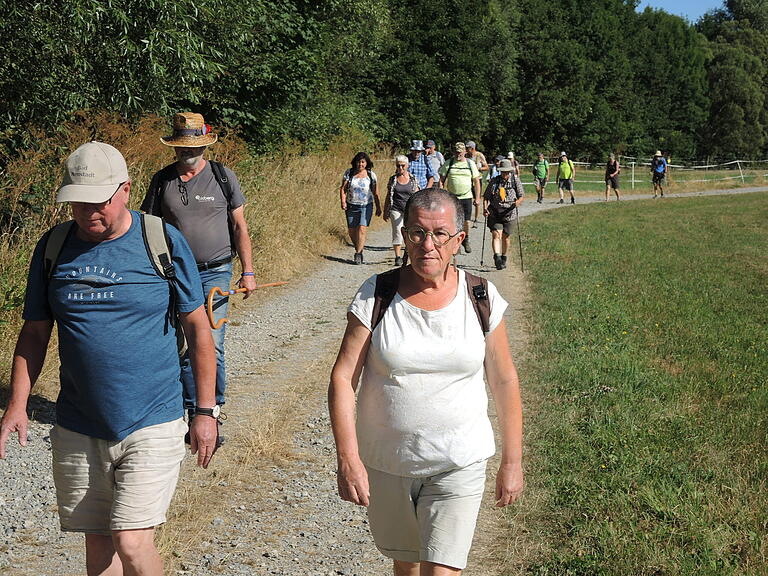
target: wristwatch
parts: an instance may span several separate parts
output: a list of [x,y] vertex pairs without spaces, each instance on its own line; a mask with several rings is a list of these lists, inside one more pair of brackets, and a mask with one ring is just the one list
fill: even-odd
[[214,418],[218,418],[220,414],[221,408],[219,405],[216,405],[211,408],[196,407],[194,412],[196,416],[199,415],[204,415],[209,416]]

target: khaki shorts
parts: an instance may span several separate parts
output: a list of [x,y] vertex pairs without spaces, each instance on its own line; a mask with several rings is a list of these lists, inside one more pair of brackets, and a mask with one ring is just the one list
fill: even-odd
[[182,418],[174,421],[137,430],[121,441],[109,441],[83,435],[55,425],[51,432],[53,473],[62,530],[107,535],[116,530],[130,530],[151,528],[165,522],[167,510],[176,486],[185,449],[183,438],[187,428]]
[[370,503],[368,509],[369,525],[377,547],[384,555],[395,560],[409,562],[431,562],[459,569],[465,568],[472,541],[485,484],[486,460],[459,469],[453,470],[432,477],[422,478],[411,478],[396,476],[368,468],[370,491]]

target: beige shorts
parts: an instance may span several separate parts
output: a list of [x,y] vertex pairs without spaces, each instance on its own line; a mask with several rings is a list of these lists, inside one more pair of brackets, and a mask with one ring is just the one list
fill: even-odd
[[62,530],[107,535],[116,530],[146,529],[165,523],[167,510],[178,480],[181,462],[185,454],[184,437],[187,427],[182,418],[174,421],[137,430],[121,441],[109,441],[83,435],[55,425],[51,432],[53,473]]
[[402,228],[404,220],[404,214],[401,212],[391,208],[390,213],[390,220],[392,231],[392,245],[402,245],[404,241],[402,233]]
[[369,525],[377,547],[384,555],[395,560],[410,562],[431,562],[459,569],[465,568],[473,537],[485,484],[486,460],[459,469],[455,469],[432,477],[422,478],[410,478],[397,476],[368,468],[370,491],[370,503],[368,509]]

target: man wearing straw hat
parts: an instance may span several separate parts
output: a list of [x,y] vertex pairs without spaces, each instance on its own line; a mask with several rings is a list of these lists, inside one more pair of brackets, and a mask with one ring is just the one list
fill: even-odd
[[[204,295],[216,286],[227,292],[230,288],[232,273],[232,258],[235,253],[240,259],[242,271],[237,287],[247,288],[246,299],[256,285],[252,262],[252,248],[244,213],[245,200],[237,177],[228,167],[203,158],[206,148],[217,141],[217,136],[205,122],[202,114],[183,112],[173,116],[173,135],[161,139],[162,143],[174,149],[176,161],[154,175],[141,209],[149,213],[161,216],[180,230],[189,243],[196,260]],[[216,385],[216,402],[219,406],[225,403],[226,375],[224,357],[225,323],[218,329],[213,331],[217,362]],[[184,403],[191,419],[196,404],[194,379],[187,355],[182,358],[182,378]],[[226,317],[228,300],[225,296],[214,304],[214,321]]]
[[[13,432],[23,447],[27,443],[28,403],[31,389],[42,370],[54,323],[57,327],[60,389],[56,405],[56,422],[50,433],[54,483],[62,530],[85,533],[87,574],[140,574],[162,576],[163,562],[154,545],[154,527],[164,522],[185,453],[183,437],[187,427],[183,420],[176,335],[169,318],[177,313],[192,352],[201,410],[214,408],[215,355],[193,255],[179,231],[168,225],[166,232],[175,278],[175,300],[169,297],[168,279],[160,276],[145,247],[145,226],[143,216],[127,208],[131,186],[126,163],[119,151],[103,142],[89,142],[79,147],[67,160],[65,178],[55,201],[70,203],[74,220],[55,227],[39,240],[31,260],[23,313],[24,320],[13,356],[10,399],[0,425],[0,458],[6,458],[5,443]],[[199,417],[190,430],[191,447],[199,465],[207,467],[216,445],[216,426],[214,418]],[[49,244],[59,245],[54,257]]]

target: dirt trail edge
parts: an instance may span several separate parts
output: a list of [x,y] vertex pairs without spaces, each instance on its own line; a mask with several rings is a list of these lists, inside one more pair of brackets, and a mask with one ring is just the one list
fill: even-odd
[[[347,305],[358,287],[369,276],[393,266],[389,226],[369,233],[364,266],[351,265],[351,247],[329,255],[305,277],[286,286],[260,291],[243,305],[237,296],[227,334],[227,361],[230,381],[224,428],[227,440],[208,471],[196,470],[188,456],[168,523],[160,533],[160,544],[172,557],[166,573],[202,575],[222,574],[329,575],[365,576],[390,573],[390,564],[373,546],[363,509],[341,501],[336,494],[335,457],[325,399],[328,376],[345,326]],[[82,536],[59,532],[50,467],[50,432],[52,406],[43,402],[31,423],[29,447],[22,449],[9,441],[9,457],[0,463],[0,570],[1,574],[66,576],[83,573]],[[511,305],[505,314],[514,358],[524,356],[529,325],[526,280],[520,269],[516,238],[511,249],[509,267],[503,271],[493,269],[489,234],[486,238],[484,266],[480,266],[483,228],[481,224],[470,232],[474,252],[457,256],[457,265],[490,278]],[[492,463],[472,554],[465,575],[496,575],[514,565],[514,539],[524,537],[524,527],[509,526],[510,516],[493,508],[493,488],[496,466]],[[551,191],[544,205],[535,203],[529,191],[521,215],[558,207]],[[579,204],[600,201],[599,197],[577,198]],[[684,194],[689,197],[726,191]],[[525,387],[525,373],[521,370],[521,383]],[[259,278],[264,283],[280,278]]]

